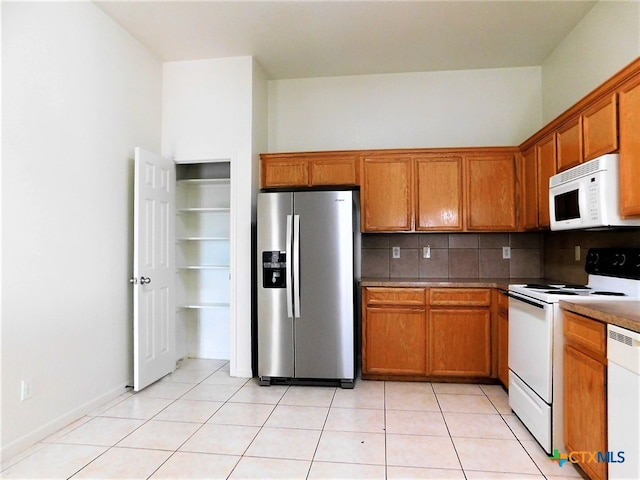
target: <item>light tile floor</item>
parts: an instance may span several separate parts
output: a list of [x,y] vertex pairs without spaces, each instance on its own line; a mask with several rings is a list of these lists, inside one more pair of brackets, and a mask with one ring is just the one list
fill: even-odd
[[172,374],[137,394],[129,392],[58,432],[2,465],[1,478],[53,478],[252,479],[523,479],[580,479],[580,472],[568,463],[560,467],[550,460],[509,408],[507,395],[502,387],[458,384],[358,381],[353,391],[330,387],[280,386],[260,387],[255,380],[231,378],[225,361],[191,359],[186,361]]

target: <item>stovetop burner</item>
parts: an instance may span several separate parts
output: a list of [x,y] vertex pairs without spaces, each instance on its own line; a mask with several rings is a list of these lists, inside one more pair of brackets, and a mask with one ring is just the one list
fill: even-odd
[[557,289],[559,290],[551,290],[543,292],[546,294],[557,295],[579,295],[578,293],[570,291],[563,290]]
[[613,296],[626,296],[626,294],[621,292],[601,291],[595,291],[597,292],[592,292],[592,295]]
[[538,289],[548,290],[549,289],[556,289],[560,288],[552,285],[544,284],[537,284],[533,283],[531,284],[527,284],[526,283],[525,288]]

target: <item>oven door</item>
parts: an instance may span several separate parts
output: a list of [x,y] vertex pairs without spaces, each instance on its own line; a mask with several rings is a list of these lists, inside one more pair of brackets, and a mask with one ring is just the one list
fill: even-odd
[[552,360],[553,338],[553,305],[520,295],[509,291],[509,368],[531,389],[548,404],[552,404]]

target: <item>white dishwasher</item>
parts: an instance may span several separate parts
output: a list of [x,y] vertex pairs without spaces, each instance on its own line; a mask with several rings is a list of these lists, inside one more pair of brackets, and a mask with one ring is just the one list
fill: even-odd
[[608,364],[608,390],[607,394],[608,412],[608,450],[611,456],[608,466],[608,475],[610,480],[627,479],[640,479],[640,334],[617,326],[609,325],[608,330],[607,352]]

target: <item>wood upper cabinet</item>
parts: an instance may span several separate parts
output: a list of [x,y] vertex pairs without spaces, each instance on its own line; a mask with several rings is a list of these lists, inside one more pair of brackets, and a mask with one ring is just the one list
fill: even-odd
[[[565,344],[564,351],[564,438],[567,451],[607,452],[607,393],[606,326],[600,322],[569,312],[564,312],[564,323]],[[605,480],[607,476],[607,463],[580,461],[579,466],[594,480]]]
[[535,146],[523,153],[522,158],[522,225],[525,230],[538,229],[538,166]]
[[261,165],[262,169],[261,174],[261,188],[301,187],[309,185],[308,163],[306,159],[294,158],[274,158],[267,160],[263,160]]
[[620,140],[620,162],[619,166],[620,186],[620,214],[625,217],[640,216],[640,94],[640,75],[634,78],[622,87],[619,94],[620,124],[619,128]]
[[556,174],[556,139],[555,132],[539,142],[536,146],[536,153],[538,172],[538,226],[542,228],[550,226],[549,199],[549,183],[550,177]]
[[498,154],[494,155],[470,156],[465,157],[466,229],[474,231],[490,230],[497,231],[511,231],[516,229],[516,210],[517,168],[515,156],[510,154]]
[[315,158],[310,160],[310,186],[354,186],[358,184],[358,175],[359,159],[357,155],[345,156],[325,158]]
[[355,152],[305,152],[301,153],[275,154],[261,154],[261,188],[289,188],[323,186],[357,186],[359,182],[359,154]]
[[363,314],[362,330],[363,340],[362,371],[363,375],[424,376],[426,372],[426,321],[425,290],[412,288],[365,288],[363,294]]
[[458,231],[463,229],[463,176],[462,172],[463,164],[461,156],[428,156],[415,158],[415,195],[416,199],[415,216],[415,230],[420,231],[434,230],[439,231]]
[[411,231],[413,227],[413,159],[408,156],[390,156],[364,157],[362,165],[361,179],[362,231],[366,232],[385,231]]
[[602,99],[586,110],[582,116],[583,120],[583,134],[584,138],[583,151],[583,161],[588,161],[601,155],[617,151],[618,149],[618,117],[617,92]]
[[613,93],[593,104],[580,115],[573,117],[557,129],[557,170],[562,171],[601,155],[613,152],[618,149],[617,93]]
[[583,154],[582,116],[579,116],[567,122],[557,130],[557,170],[560,171],[568,169],[581,163]]
[[428,360],[427,369],[430,375],[466,377],[490,377],[492,371],[491,338],[491,289],[482,289],[434,288],[429,290],[430,306],[428,314],[427,343]]

